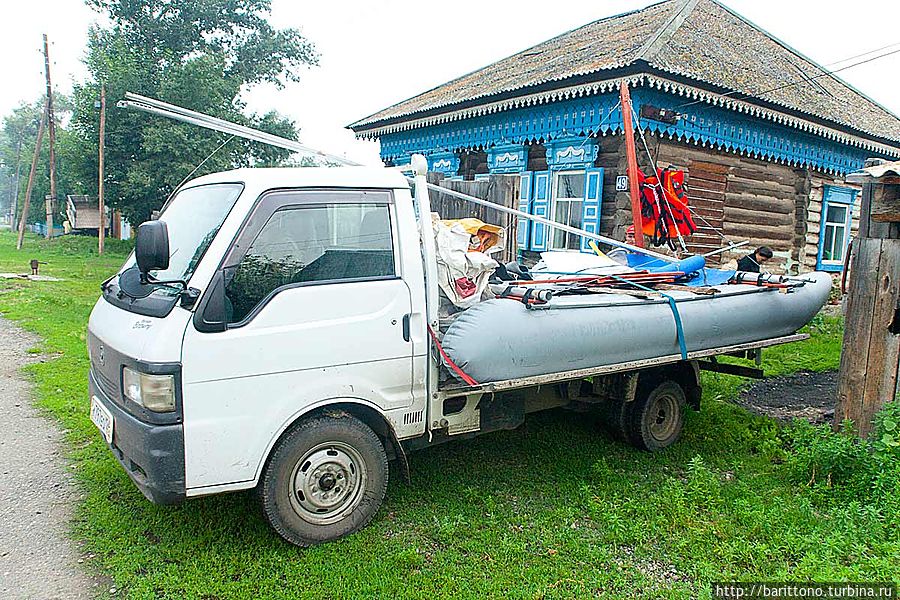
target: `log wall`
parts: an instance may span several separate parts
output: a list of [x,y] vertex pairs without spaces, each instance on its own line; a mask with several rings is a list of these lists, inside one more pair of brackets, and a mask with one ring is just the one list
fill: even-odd
[[668,166],[687,170],[688,197],[698,216],[694,218],[699,232],[692,237],[693,250],[700,253],[732,243],[749,240],[748,245],[719,255],[721,263],[728,263],[741,257],[761,245],[771,246],[776,255],[766,266],[767,270],[778,273],[798,270],[798,223],[804,223],[802,216],[806,202],[806,172],[790,167],[724,152],[665,140],[656,141],[657,162],[660,168]]

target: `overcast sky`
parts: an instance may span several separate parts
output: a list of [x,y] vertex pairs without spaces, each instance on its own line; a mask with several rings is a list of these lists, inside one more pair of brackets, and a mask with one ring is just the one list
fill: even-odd
[[[297,27],[319,48],[321,63],[304,74],[301,82],[280,90],[264,86],[251,89],[245,96],[252,110],[262,112],[275,109],[293,118],[301,128],[301,142],[362,162],[378,163],[377,144],[358,141],[343,126],[389,105],[595,19],[651,5],[647,0],[570,0],[566,3],[528,0],[500,2],[465,0],[442,3],[401,0],[334,0],[313,3],[294,0],[273,0],[272,22],[276,27]],[[82,62],[88,26],[98,18],[81,0],[6,0],[0,27],[0,52],[4,84],[0,89],[0,115],[5,115],[22,100],[34,100],[43,93],[43,62],[40,54],[41,34],[47,32],[51,41],[52,73],[56,89],[67,94],[73,82],[86,76]],[[874,0],[857,5],[824,0],[724,0],[725,4],[823,66],[885,46],[900,43],[900,1]],[[900,53],[840,72],[841,77],[896,114],[900,114]]]

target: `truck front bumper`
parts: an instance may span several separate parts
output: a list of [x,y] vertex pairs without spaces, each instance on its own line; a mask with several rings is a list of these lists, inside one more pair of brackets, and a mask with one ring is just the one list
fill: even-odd
[[112,413],[114,420],[112,443],[109,448],[135,484],[150,501],[157,504],[174,504],[185,499],[184,431],[181,423],[160,425],[147,423],[138,419],[110,399],[97,385],[93,371],[89,375],[89,394],[100,401],[104,407]]

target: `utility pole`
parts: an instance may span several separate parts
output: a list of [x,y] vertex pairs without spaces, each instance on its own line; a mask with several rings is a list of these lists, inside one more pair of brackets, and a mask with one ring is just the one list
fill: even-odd
[[638,169],[632,119],[632,105],[627,81],[623,80],[620,84],[620,96],[623,124],[623,136],[625,141],[627,161],[627,172],[635,236],[635,246],[644,248],[643,225],[642,221],[640,191],[638,185]]
[[19,222],[17,244],[17,251],[22,248],[26,223],[30,206],[30,202],[37,165],[40,157],[40,151],[44,132],[45,124],[48,115],[47,102],[45,99],[45,104],[39,125],[31,167],[25,195],[21,217]]
[[55,123],[53,105],[53,99],[50,72],[49,47],[47,35],[43,33],[43,47],[45,63],[47,108],[49,135],[49,155],[50,199],[46,208],[47,224],[47,229],[46,238],[51,239],[53,232],[53,206],[57,199],[55,164]]
[[104,157],[105,135],[105,117],[106,105],[105,86],[101,82],[100,95],[99,136],[98,198],[99,220],[98,254],[102,255],[104,250],[105,226],[104,183]]
[[13,195],[11,205],[11,214],[10,223],[11,229],[15,226],[18,209],[18,197],[21,166],[21,148],[24,135],[24,130],[20,134],[17,144],[16,153],[16,167],[14,184],[13,189]]

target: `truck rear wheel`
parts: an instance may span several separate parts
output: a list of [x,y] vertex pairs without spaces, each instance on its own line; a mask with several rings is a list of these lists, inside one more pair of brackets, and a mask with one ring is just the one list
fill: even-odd
[[388,477],[388,461],[383,445],[372,429],[346,412],[333,415],[324,415],[305,420],[292,428],[277,444],[263,472],[258,489],[264,515],[270,524],[284,539],[298,546],[308,546],[336,539],[354,532],[368,524],[382,504],[386,492]]
[[637,448],[650,451],[660,450],[669,446],[677,440],[683,428],[683,412],[685,404],[685,394],[683,388],[677,383],[671,380],[664,380],[653,386],[639,386],[633,401],[627,404],[627,417],[626,421],[628,441]]

